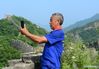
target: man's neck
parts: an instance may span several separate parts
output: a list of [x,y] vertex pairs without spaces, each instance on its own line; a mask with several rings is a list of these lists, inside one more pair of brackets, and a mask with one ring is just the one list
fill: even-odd
[[56,26],[54,30],[59,30],[63,28],[61,26],[57,26],[57,28]]

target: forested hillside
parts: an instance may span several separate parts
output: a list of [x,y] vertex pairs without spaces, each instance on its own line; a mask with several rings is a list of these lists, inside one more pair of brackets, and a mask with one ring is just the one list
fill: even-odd
[[99,44],[99,20],[89,23],[86,25],[82,27],[73,29],[66,34],[71,34],[76,38],[74,39],[79,38],[83,40],[85,44],[92,46],[95,44],[97,47],[98,49],[99,47],[98,48]]
[[[69,34],[71,35],[74,36],[75,39],[79,38],[79,39],[82,39],[83,41],[88,47],[95,47],[98,50],[99,49],[99,14],[97,14],[87,19],[83,20],[77,22],[73,25],[67,28],[72,28],[69,31],[68,29],[66,30],[66,28],[65,28],[65,32],[66,34]],[[67,31],[68,30],[68,31]]]
[[[22,35],[21,34],[16,27],[17,26],[12,25],[14,24],[10,22],[12,21],[10,21],[6,18],[4,18],[0,20],[0,67],[5,66],[7,66],[7,60],[19,58],[20,57],[20,53],[22,53],[11,46],[11,42],[13,39],[16,40],[21,40],[29,44],[30,45],[35,47],[36,46],[38,45],[26,37]],[[26,25],[26,26],[31,33],[38,35],[42,35],[46,34],[47,31],[39,26],[38,26],[35,24],[22,17],[19,17],[14,15],[10,17],[14,18],[13,19],[17,20],[16,22],[17,25],[20,26],[20,24],[21,23],[17,23],[18,20],[20,22],[20,21],[24,21]]]

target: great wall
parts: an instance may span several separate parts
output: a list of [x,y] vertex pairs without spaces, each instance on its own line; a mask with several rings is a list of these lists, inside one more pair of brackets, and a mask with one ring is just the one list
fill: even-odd
[[2,68],[3,69],[39,69],[40,67],[40,61],[39,63],[40,59],[41,54],[42,56],[43,46],[35,47],[33,47],[22,41],[18,40],[12,40],[11,45],[12,46],[17,49],[21,51],[22,53],[20,59],[16,59],[10,60],[9,59],[8,64],[10,66]]

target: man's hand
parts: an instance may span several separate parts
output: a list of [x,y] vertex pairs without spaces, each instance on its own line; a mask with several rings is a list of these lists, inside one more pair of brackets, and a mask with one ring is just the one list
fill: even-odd
[[21,34],[26,35],[26,37],[29,33],[29,32],[26,27],[20,29]]

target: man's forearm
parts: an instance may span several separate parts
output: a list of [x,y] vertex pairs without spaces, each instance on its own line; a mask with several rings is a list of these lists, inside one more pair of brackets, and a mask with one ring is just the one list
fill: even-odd
[[43,36],[38,36],[30,33],[29,32],[26,36],[32,40],[33,41],[37,42],[38,43],[47,42],[47,39]]

